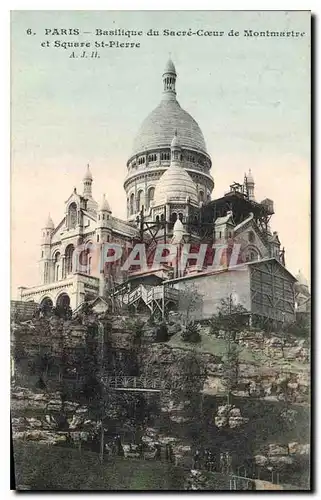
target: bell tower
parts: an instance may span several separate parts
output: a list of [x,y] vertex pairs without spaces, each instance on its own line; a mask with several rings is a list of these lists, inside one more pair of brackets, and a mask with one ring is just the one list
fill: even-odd
[[50,257],[51,249],[51,238],[54,231],[54,224],[51,218],[50,213],[42,229],[41,246],[40,273],[41,284],[45,284],[51,282],[51,255]]

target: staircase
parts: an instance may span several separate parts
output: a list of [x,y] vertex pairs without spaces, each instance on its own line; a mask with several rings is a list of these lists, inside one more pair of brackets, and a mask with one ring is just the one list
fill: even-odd
[[141,299],[153,314],[156,308],[158,307],[163,314],[163,309],[170,301],[178,303],[179,291],[172,288],[167,288],[161,285],[146,287],[141,284],[133,290],[129,289],[128,285],[123,285],[125,286],[115,288],[112,292],[113,296],[120,301],[120,303],[128,306],[138,303]]

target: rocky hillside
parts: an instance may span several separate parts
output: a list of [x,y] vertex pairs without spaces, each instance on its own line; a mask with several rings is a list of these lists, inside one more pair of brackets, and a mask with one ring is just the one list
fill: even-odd
[[[103,337],[109,348],[124,353],[117,362],[121,364],[126,352],[136,359],[140,373],[153,377],[173,381],[173,389],[159,394],[159,408],[143,431],[143,438],[150,444],[172,442],[177,462],[191,463],[194,447],[207,445],[243,457],[238,466],[250,458],[258,470],[270,476],[273,471],[278,471],[287,483],[304,482],[309,461],[309,444],[310,352],[307,340],[287,335],[286,339],[256,330],[244,330],[238,334],[237,369],[234,370],[232,387],[228,368],[229,344],[222,333],[212,336],[206,327],[201,328],[201,342],[194,344],[182,341],[178,325],[172,326],[171,339],[156,343],[155,326],[148,326],[145,321],[138,343],[133,341],[133,332],[128,325],[128,318],[116,317],[99,320],[109,334]],[[61,369],[46,368],[45,387],[38,387],[39,371],[29,369],[34,360],[49,352],[58,365],[63,362],[66,355],[88,349],[88,339],[98,335],[97,318],[93,316],[80,321],[66,321],[53,317],[13,323],[12,354],[14,361],[14,372],[12,394],[12,409],[14,438],[43,443],[83,446],[99,432],[99,424],[90,413],[85,401],[62,396],[58,386],[51,385],[51,370],[57,380]],[[113,418],[120,410],[116,403],[105,408],[107,418]],[[107,355],[103,367],[108,368],[109,359]]]

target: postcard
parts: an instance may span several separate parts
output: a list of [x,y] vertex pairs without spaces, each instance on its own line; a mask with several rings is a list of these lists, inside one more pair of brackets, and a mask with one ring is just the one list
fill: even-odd
[[310,271],[311,11],[17,11],[11,13],[11,402],[13,469],[16,490],[49,491],[175,491],[310,490],[310,342],[311,306]]

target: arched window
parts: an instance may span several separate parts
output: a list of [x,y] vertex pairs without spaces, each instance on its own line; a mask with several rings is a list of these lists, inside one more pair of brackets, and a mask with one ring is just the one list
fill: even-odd
[[75,228],[77,224],[77,206],[75,202],[74,202],[72,203],[71,203],[68,209],[68,227],[71,228]]
[[170,160],[170,153],[164,152],[165,153],[161,153],[161,160]]
[[66,261],[65,263],[66,275],[71,274],[73,271],[73,259],[74,247],[71,243],[71,245],[68,245],[65,252],[65,257]]
[[161,221],[164,221],[164,213],[162,213],[161,216]]
[[62,310],[66,310],[65,311],[70,307],[70,299],[67,293],[63,293],[58,296],[56,303],[56,307]]
[[155,188],[154,187],[150,187],[152,188],[149,188],[148,193],[148,208],[150,208],[151,203],[154,199]]
[[137,212],[139,212],[142,208],[144,204],[144,194],[142,190],[140,190],[137,195]]
[[199,191],[199,201],[202,202],[204,201],[204,192],[203,191]]
[[135,199],[134,194],[133,192],[130,196],[130,215],[134,214],[134,203]]
[[53,306],[53,302],[51,298],[47,297],[46,297],[42,299],[40,303],[40,307],[45,316],[49,314],[50,313]]
[[160,221],[159,216],[158,214],[155,219],[157,224],[158,222],[159,224],[159,219]]
[[174,212],[172,213],[170,218],[172,223],[175,223],[177,219],[177,214],[178,213]]
[[183,220],[183,213],[179,213],[179,215],[178,216],[180,221],[182,222]]
[[54,256],[54,281],[58,281],[60,277],[59,273],[60,267],[60,256],[61,258],[60,252],[56,252],[56,253]]

